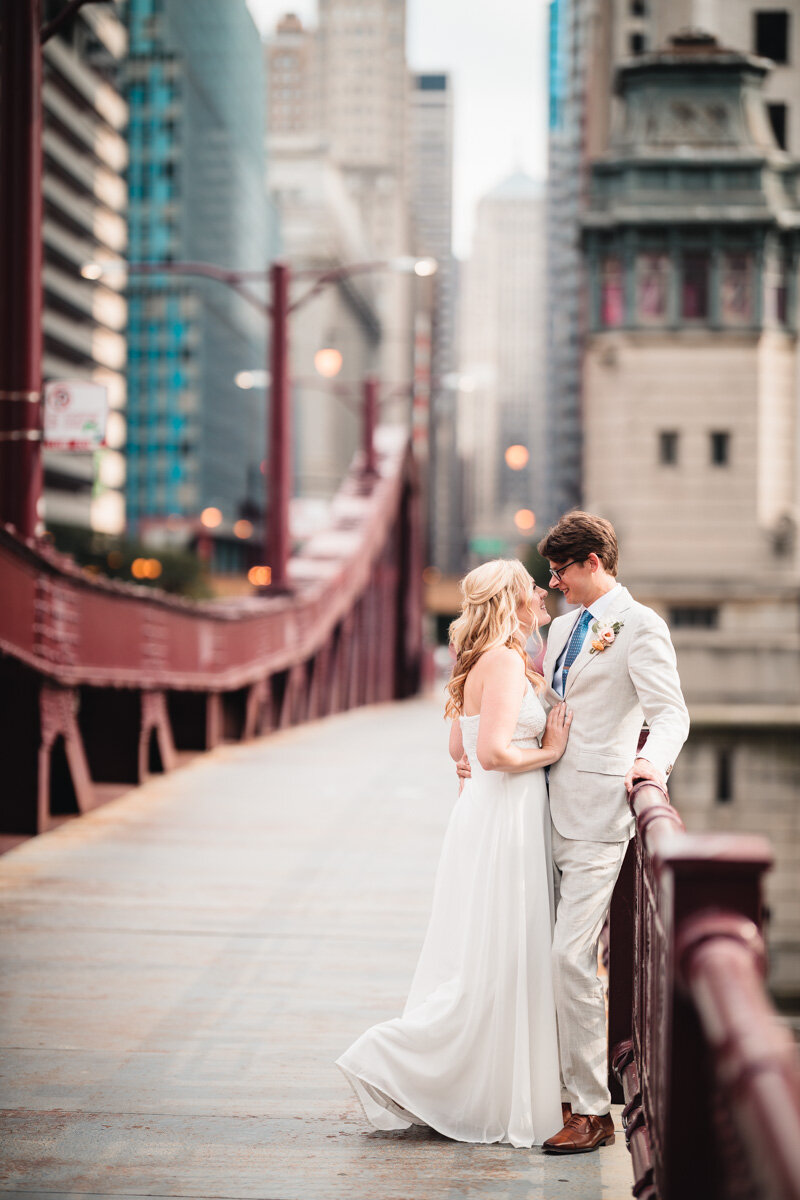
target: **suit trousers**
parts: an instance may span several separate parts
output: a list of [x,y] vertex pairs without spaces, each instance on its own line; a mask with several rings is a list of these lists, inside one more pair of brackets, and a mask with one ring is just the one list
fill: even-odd
[[552,838],[556,907],[556,917],[553,941],[553,977],[558,1028],[562,1091],[562,1100],[570,1103],[575,1113],[605,1115],[610,1111],[610,1095],[607,1084],[607,1026],[604,988],[597,974],[598,942],[629,841],[607,842],[566,839],[552,826]]

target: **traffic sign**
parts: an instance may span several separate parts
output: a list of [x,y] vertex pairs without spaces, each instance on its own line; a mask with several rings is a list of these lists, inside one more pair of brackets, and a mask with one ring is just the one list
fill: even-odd
[[106,386],[83,380],[58,380],[48,382],[45,387],[44,398],[44,433],[43,444],[45,448],[80,451],[91,451],[106,445],[106,426],[108,406]]

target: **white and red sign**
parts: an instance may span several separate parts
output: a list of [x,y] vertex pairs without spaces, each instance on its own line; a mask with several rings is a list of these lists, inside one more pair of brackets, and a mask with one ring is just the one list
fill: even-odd
[[106,445],[106,426],[108,409],[107,390],[105,386],[83,380],[59,380],[46,383],[44,395],[44,447],[52,449],[90,451]]

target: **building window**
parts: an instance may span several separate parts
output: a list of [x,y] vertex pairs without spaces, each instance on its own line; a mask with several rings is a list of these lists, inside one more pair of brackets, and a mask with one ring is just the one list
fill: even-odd
[[710,455],[711,463],[718,466],[727,465],[730,459],[730,434],[726,431],[715,431],[710,433]]
[[608,257],[602,261],[601,290],[601,325],[606,328],[620,327],[624,322],[624,276],[622,264],[618,258]]
[[638,17],[646,16],[646,4],[645,0],[631,0],[630,7],[630,12],[631,16]]
[[641,33],[632,33],[629,38],[629,47],[631,55],[638,55],[644,53],[647,48],[647,40],[645,35]]
[[675,465],[678,461],[678,451],[679,435],[677,431],[661,431],[659,434],[659,462],[663,465]]
[[753,315],[753,266],[751,254],[726,252],[722,256],[721,267],[720,300],[721,319],[725,325],[748,325],[752,323]]
[[715,753],[715,799],[717,803],[729,803],[733,798],[733,750],[729,747],[717,747]]
[[719,607],[709,605],[673,606],[669,611],[669,625],[674,628],[717,628],[719,624]]
[[698,321],[706,319],[708,315],[709,277],[710,258],[708,252],[684,252],[683,257],[682,302],[682,319]]
[[776,142],[781,149],[787,150],[787,105],[784,103],[772,103],[767,105],[767,111]]
[[638,324],[659,324],[665,321],[667,314],[670,263],[669,255],[662,253],[642,253],[637,256],[636,265],[636,316]]
[[756,54],[772,59],[775,63],[782,64],[788,63],[789,25],[789,13],[785,10],[768,10],[754,13],[754,48]]

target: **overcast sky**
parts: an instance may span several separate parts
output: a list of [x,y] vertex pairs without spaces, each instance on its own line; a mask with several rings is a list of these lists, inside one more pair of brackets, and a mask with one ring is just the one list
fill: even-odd
[[[540,179],[546,172],[546,70],[547,0],[408,0],[408,59],[411,69],[444,69],[452,72],[455,92],[455,156],[454,239],[456,252],[461,258],[469,255],[475,204],[481,196],[514,170],[521,168]],[[316,0],[247,0],[263,32],[271,31],[278,17],[287,11],[296,11],[306,23],[315,23]]]

